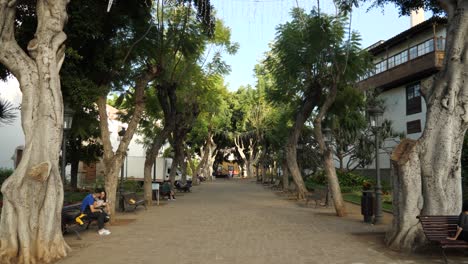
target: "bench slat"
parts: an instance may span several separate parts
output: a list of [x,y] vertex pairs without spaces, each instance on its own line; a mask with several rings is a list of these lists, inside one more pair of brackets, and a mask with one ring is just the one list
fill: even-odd
[[423,228],[423,231],[429,241],[438,243],[441,248],[468,248],[468,242],[461,240],[448,240],[446,236],[453,236],[456,232],[458,220],[459,216],[448,216],[438,215],[436,216],[420,216],[416,217],[420,220],[420,222]]

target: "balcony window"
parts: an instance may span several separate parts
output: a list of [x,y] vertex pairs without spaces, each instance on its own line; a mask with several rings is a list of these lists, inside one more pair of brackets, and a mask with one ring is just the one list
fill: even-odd
[[392,56],[394,57],[390,57],[388,60],[388,67],[389,69],[394,67],[395,65],[396,67],[395,62],[396,56]]
[[418,50],[417,46],[413,46],[415,47],[411,47],[410,50],[410,59],[413,59],[417,57],[418,55]]
[[438,39],[437,37],[437,50],[440,51],[444,51],[445,49],[445,39],[443,37],[439,37]]
[[399,65],[405,63],[418,57],[424,55],[428,53],[434,52],[434,50],[438,50],[442,51],[445,50],[445,38],[441,37],[435,38],[437,39],[432,38],[425,41],[417,45],[411,47],[393,56],[388,58],[387,60],[383,60],[376,64],[374,70],[363,76],[363,80],[364,80],[382,72],[386,71]]
[[406,87],[406,109],[407,115],[411,115],[414,114],[419,113],[422,111],[421,106],[421,99],[420,86],[420,82],[413,84]]
[[384,60],[376,64],[375,73],[376,74],[378,74],[382,72],[387,70],[387,66],[386,62],[388,61]]
[[[434,43],[433,39],[430,39],[418,45],[413,47],[410,49],[411,57],[412,58],[414,58],[434,51]],[[417,47],[416,51],[417,53],[418,54],[413,54],[414,53],[414,49],[412,54],[411,51],[412,52],[411,50],[415,48]],[[414,56],[416,57],[413,57]]]
[[423,53],[421,55],[429,53],[434,51],[434,41],[435,40],[431,39],[426,41],[423,43]]
[[399,65],[408,61],[408,54],[406,50],[394,56],[395,58],[395,66]]

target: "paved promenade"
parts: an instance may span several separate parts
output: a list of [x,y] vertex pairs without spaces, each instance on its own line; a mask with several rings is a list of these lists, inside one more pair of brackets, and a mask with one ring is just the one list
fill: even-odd
[[[253,264],[363,264],[386,263],[390,264],[443,263],[440,252],[429,253],[428,256],[414,255],[409,256],[388,250],[383,243],[383,237],[386,225],[374,226],[362,223],[357,207],[349,206],[350,215],[345,218],[335,217],[333,208],[308,208],[250,181],[235,181],[218,180],[212,183],[204,183],[193,188],[193,193],[181,194],[176,201],[164,201],[161,206],[151,206],[147,211],[139,208],[136,213],[117,214],[118,224],[110,227],[112,234],[106,237],[101,237],[95,232],[96,226],[83,234],[83,240],[78,240],[71,234],[66,236],[67,241],[73,250],[68,257],[57,263],[64,264],[81,264],[85,263],[114,264],[162,263],[169,264],[222,264],[226,263]],[[468,258],[464,258],[455,252],[454,257],[450,257],[451,263],[468,263]],[[387,214],[386,222],[391,218]]]

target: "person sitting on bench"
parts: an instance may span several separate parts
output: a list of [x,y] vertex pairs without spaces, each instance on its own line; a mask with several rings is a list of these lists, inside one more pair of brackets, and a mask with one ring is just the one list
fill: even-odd
[[110,219],[110,209],[109,202],[107,199],[107,195],[106,191],[103,190],[100,194],[100,197],[96,199],[94,208],[101,210],[101,212],[105,213],[106,214],[106,218]]
[[108,235],[112,233],[108,230],[104,228],[104,223],[107,222],[106,215],[105,213],[104,213],[99,209],[95,207],[95,203],[96,199],[100,198],[102,190],[97,190],[93,193],[87,195],[83,200],[81,206],[81,210],[82,214],[85,214],[90,220],[95,219],[97,219],[98,223],[98,229],[99,227],[98,234],[101,235]]
[[179,181],[175,181],[175,186],[177,190],[185,192],[190,192],[191,184],[188,183],[188,182],[185,184],[183,184]]
[[463,240],[468,242],[468,201],[464,201],[462,207],[462,212],[460,213],[458,222],[457,227],[457,231],[454,237],[447,237],[448,240]]
[[163,184],[161,188],[161,194],[163,197],[168,196],[168,200],[176,200],[172,185],[170,181],[168,180],[166,180]]

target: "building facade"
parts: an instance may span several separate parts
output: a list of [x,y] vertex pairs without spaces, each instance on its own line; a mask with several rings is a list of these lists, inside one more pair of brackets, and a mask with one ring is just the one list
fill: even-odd
[[[433,17],[416,25],[386,41],[381,41],[368,48],[369,52],[374,56],[375,70],[362,78],[359,84],[359,88],[367,91],[376,89],[379,94],[378,98],[384,101],[384,111],[383,118],[390,121],[395,132],[404,134],[406,138],[417,139],[422,135],[426,120],[426,103],[421,93],[422,89],[431,85],[434,75],[441,70],[444,57],[446,29],[447,19],[438,17]],[[379,160],[385,176],[390,175],[390,153],[399,142],[399,138],[388,138],[384,143],[379,152]],[[374,168],[374,163],[367,168]]]

